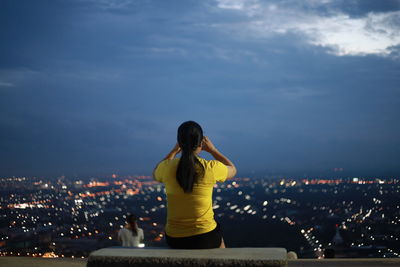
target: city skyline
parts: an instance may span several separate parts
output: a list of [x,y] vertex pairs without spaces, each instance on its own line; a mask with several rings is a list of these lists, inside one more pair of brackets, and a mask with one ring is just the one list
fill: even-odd
[[[345,179],[256,179],[236,177],[214,185],[212,207],[215,218],[222,225],[224,240],[229,247],[281,247],[297,252],[300,258],[323,258],[325,249],[335,250],[336,257],[398,258],[400,250],[398,227],[400,220],[399,205],[396,201],[399,190],[400,180],[364,179],[359,178]],[[18,177],[0,178],[0,256],[59,257],[87,257],[91,251],[104,247],[118,245],[117,236],[118,230],[124,227],[128,214],[135,214],[145,234],[144,247],[161,247],[166,246],[164,235],[167,207],[167,197],[164,185],[147,176],[133,176],[121,177],[115,175],[107,178],[69,179],[62,177],[55,179],[31,177]]]
[[202,125],[204,132],[237,166],[239,175],[289,174],[299,176],[324,174],[399,177],[400,129],[400,2],[396,0],[378,1],[311,0],[303,1],[217,0],[195,1],[124,1],[102,0],[12,1],[4,0],[0,5],[0,47],[0,176],[79,176],[122,174],[139,174],[150,175],[154,167],[175,144],[177,127],[186,120],[194,120]]

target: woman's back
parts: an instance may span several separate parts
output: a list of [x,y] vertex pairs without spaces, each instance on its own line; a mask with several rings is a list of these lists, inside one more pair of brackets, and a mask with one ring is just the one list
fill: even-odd
[[142,229],[141,228],[137,228],[137,233],[135,236],[132,230],[125,227],[125,228],[120,229],[118,233],[118,240],[120,240],[122,244],[122,246],[127,247],[139,247],[139,245],[144,239],[144,234]]
[[[186,121],[179,126],[177,134],[177,142],[175,146],[155,168],[153,172],[153,176],[156,180],[165,184],[167,199],[167,219],[165,235],[167,244],[173,248],[192,249],[225,247],[220,227],[214,219],[214,214],[212,204],[212,195],[214,184],[218,181],[224,182],[227,178],[232,178],[236,173],[236,169],[232,162],[216,149],[208,137],[203,136],[203,131],[200,125],[193,121]],[[211,154],[215,160],[206,160],[199,157],[200,151],[205,151]],[[178,153],[182,153],[180,158],[175,158]]]
[[193,191],[189,193],[185,193],[177,181],[176,176],[176,172],[180,159],[179,157],[171,160],[165,160],[160,163],[155,170],[155,179],[165,184],[167,199],[167,215],[166,234],[172,237],[183,237],[201,234],[211,231],[216,227],[216,223],[214,219],[214,213],[212,207],[212,196],[213,188],[216,182],[223,182],[227,177],[228,171],[226,166],[222,163],[216,160],[207,160],[197,157],[200,163],[204,168],[204,176],[199,178],[193,187]]

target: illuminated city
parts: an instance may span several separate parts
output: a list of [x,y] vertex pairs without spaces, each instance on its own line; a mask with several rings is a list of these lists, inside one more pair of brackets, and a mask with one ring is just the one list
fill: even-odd
[[[213,206],[216,220],[221,223],[225,241],[228,247],[258,247],[279,246],[295,251],[303,258],[322,258],[326,249],[334,249],[337,257],[399,257],[400,249],[399,233],[400,216],[399,201],[400,179],[366,179],[353,177],[345,179],[282,178],[278,179],[264,178],[235,178],[214,187]],[[98,178],[72,179],[65,177],[52,178],[24,177],[5,177],[0,179],[1,190],[0,201],[0,256],[62,257],[87,257],[91,251],[104,247],[119,245],[116,238],[118,229],[122,228],[125,223],[126,214],[133,213],[139,216],[139,223],[145,234],[145,245],[154,247],[165,246],[164,227],[166,212],[166,201],[163,185],[155,181],[150,176],[128,176],[122,177],[114,174],[109,177]],[[279,233],[285,232],[284,239]]]

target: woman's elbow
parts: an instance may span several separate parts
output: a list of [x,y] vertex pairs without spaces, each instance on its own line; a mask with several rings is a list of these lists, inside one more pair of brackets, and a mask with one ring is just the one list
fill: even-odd
[[233,168],[233,172],[232,179],[235,175],[236,177],[237,171],[237,170],[235,166]]
[[229,166],[228,169],[228,179],[232,178],[236,175],[237,171],[235,166]]
[[156,169],[155,167],[152,173],[152,177],[155,181],[159,181],[156,179]]

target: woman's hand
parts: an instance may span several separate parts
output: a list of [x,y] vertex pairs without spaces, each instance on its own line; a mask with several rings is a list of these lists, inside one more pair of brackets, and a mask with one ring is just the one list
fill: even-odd
[[206,136],[204,136],[203,139],[202,146],[202,150],[206,151],[207,152],[211,153],[216,150],[216,148],[209,138]]
[[202,150],[209,152],[215,159],[215,160],[219,161],[225,165],[227,166],[228,170],[227,179],[233,178],[236,174],[237,171],[235,166],[229,159],[216,149],[216,148],[207,136],[204,136],[202,144]]
[[179,143],[176,143],[176,144],[172,150],[171,152],[175,152],[173,153],[177,154],[181,152],[181,147],[180,149]]
[[170,160],[174,159],[177,154],[181,152],[181,148],[180,148],[178,143],[176,143],[176,145],[174,147],[163,160]]

